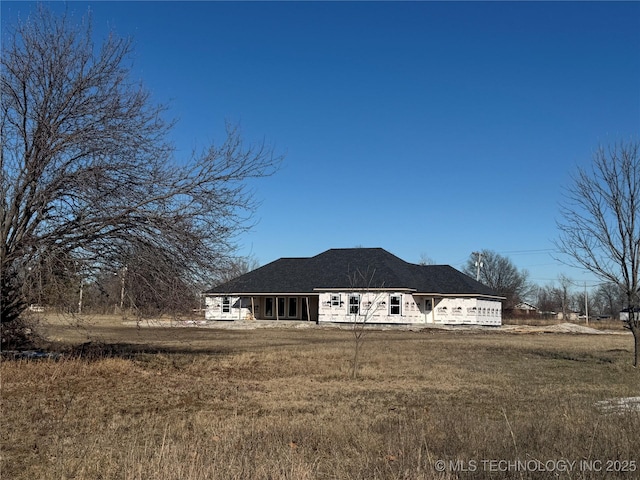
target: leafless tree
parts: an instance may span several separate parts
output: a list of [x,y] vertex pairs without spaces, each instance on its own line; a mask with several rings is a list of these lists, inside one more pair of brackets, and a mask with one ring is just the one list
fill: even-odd
[[538,288],[536,294],[536,300],[538,308],[542,312],[548,313],[552,312],[557,313],[561,313],[563,319],[567,319],[571,305],[571,300],[572,293],[571,289],[572,285],[572,281],[566,276],[561,274],[558,278],[559,287],[552,283]]
[[[500,295],[506,297],[504,304],[505,309],[513,308],[516,304],[524,299],[530,293],[532,288],[528,281],[528,272],[525,270],[520,270],[514,265],[510,259],[493,251],[484,249],[480,253],[482,265],[479,270],[479,281],[494,290]],[[476,263],[478,258],[478,254],[471,254],[467,262],[463,268],[463,272],[476,279],[478,269]]]
[[354,348],[352,363],[352,379],[356,379],[359,366],[362,347],[366,336],[369,331],[368,326],[371,319],[379,308],[379,301],[383,295],[380,289],[383,285],[379,284],[376,289],[376,282],[378,279],[375,268],[368,268],[364,271],[357,269],[348,273],[349,281],[350,286],[353,292],[349,297],[347,306],[349,315],[352,319],[351,330],[353,334]]
[[557,244],[558,249],[568,257],[572,263],[588,270],[604,281],[617,285],[624,291],[629,314],[626,324],[633,334],[635,347],[634,366],[638,366],[640,351],[640,318],[638,314],[640,279],[640,142],[632,140],[598,148],[594,154],[592,166],[588,169],[579,168],[567,193],[567,197],[561,207],[561,219],[558,223],[560,234]]
[[231,257],[226,260],[217,273],[218,277],[218,283],[221,284],[232,280],[242,275],[257,269],[260,265],[259,261],[254,256],[248,255],[250,256]]
[[248,227],[256,205],[252,192],[247,189],[246,179],[268,176],[276,170],[281,159],[265,144],[245,145],[237,128],[228,124],[225,141],[178,160],[168,139],[174,122],[165,120],[167,108],[153,103],[148,92],[130,78],[131,41],[112,34],[99,46],[93,44],[90,18],[75,24],[69,15],[57,16],[41,5],[27,20],[4,30],[1,59],[0,121],[1,153],[0,253],[1,313],[2,323],[14,321],[25,308],[24,287],[29,265],[42,256],[71,257],[93,272],[115,270],[108,263],[135,250],[172,268],[163,271],[189,284],[206,274],[233,251],[235,236]]
[[624,292],[622,292],[619,285],[611,282],[605,282],[596,288],[592,295],[599,314],[603,315],[607,315],[613,318],[618,318],[621,310],[623,309],[626,302],[624,296]]
[[557,305],[555,301],[553,292],[554,288],[553,285],[545,285],[537,288],[536,291],[535,303],[539,310],[540,314],[548,314],[557,310]]
[[425,253],[420,253],[420,258],[418,264],[423,266],[430,265],[435,265],[436,263],[432,258]]
[[571,290],[573,283],[571,279],[564,274],[560,274],[558,278],[559,286],[556,290],[556,295],[562,314],[562,319],[566,321],[569,317],[569,313],[572,309],[571,300],[572,293]]
[[186,280],[184,276],[174,274],[182,270],[182,265],[175,263],[173,257],[157,256],[154,249],[131,249],[127,254],[114,260],[110,265],[121,265],[113,274],[118,285],[115,305],[116,311],[124,315],[130,313],[136,317],[170,315],[174,317],[179,317],[190,313],[199,306],[197,287]]

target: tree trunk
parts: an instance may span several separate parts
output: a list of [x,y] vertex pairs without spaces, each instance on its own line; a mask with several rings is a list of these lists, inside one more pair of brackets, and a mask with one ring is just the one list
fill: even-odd
[[633,298],[635,289],[632,291],[627,292],[627,309],[628,311],[627,326],[632,332],[634,339],[634,367],[638,368],[639,362],[640,338],[640,323],[638,320],[638,307],[634,303]]
[[632,333],[634,337],[634,367],[638,368],[639,364],[640,344],[640,332],[637,326],[632,326],[631,329]]
[[355,379],[357,375],[358,365],[358,359],[360,347],[360,339],[356,337],[355,342],[354,354],[352,366],[352,379]]

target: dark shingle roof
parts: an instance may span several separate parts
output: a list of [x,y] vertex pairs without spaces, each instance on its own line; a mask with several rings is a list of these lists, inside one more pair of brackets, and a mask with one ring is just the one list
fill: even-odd
[[407,289],[422,293],[430,293],[446,295],[466,295],[499,296],[493,290],[450,266],[446,265],[415,265],[407,262],[381,248],[352,248],[348,249],[331,249],[310,258],[282,258],[207,291],[208,294],[310,294],[319,289],[351,289],[364,288]]

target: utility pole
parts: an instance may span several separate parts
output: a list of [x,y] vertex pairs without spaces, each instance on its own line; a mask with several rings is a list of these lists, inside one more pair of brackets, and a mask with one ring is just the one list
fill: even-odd
[[83,280],[81,277],[80,284],[79,293],[78,310],[78,314],[82,314],[83,298]]
[[588,297],[586,281],[585,281],[584,285],[585,291],[585,311],[586,325],[590,324],[589,323],[588,303]]
[[128,269],[129,268],[125,265],[121,270],[121,281],[120,302],[120,310],[122,313],[124,306],[125,290],[125,286],[126,276]]
[[477,272],[476,279],[478,282],[480,279],[480,270],[483,266],[483,262],[481,261],[482,253],[480,252],[472,252],[472,255],[476,255],[477,257],[475,264]]
[[77,277],[79,277],[80,284],[79,285],[79,289],[78,306],[77,313],[82,315],[83,301],[84,279],[83,275],[84,271],[82,262],[76,261],[75,264],[75,273]]

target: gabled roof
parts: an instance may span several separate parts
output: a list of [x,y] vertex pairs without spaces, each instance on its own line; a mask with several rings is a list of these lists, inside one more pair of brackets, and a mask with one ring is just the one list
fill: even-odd
[[331,249],[310,258],[281,258],[237,278],[208,290],[205,294],[236,294],[240,295],[259,294],[312,294],[322,291],[339,289],[344,290],[366,289],[409,290],[418,293],[427,293],[445,295],[463,295],[484,296],[500,298],[496,292],[465,274],[447,265],[418,265],[407,262],[381,248],[352,248],[348,249]]
[[535,306],[527,302],[521,302],[517,304],[516,304],[514,308],[516,309],[523,310],[538,310],[538,307]]

